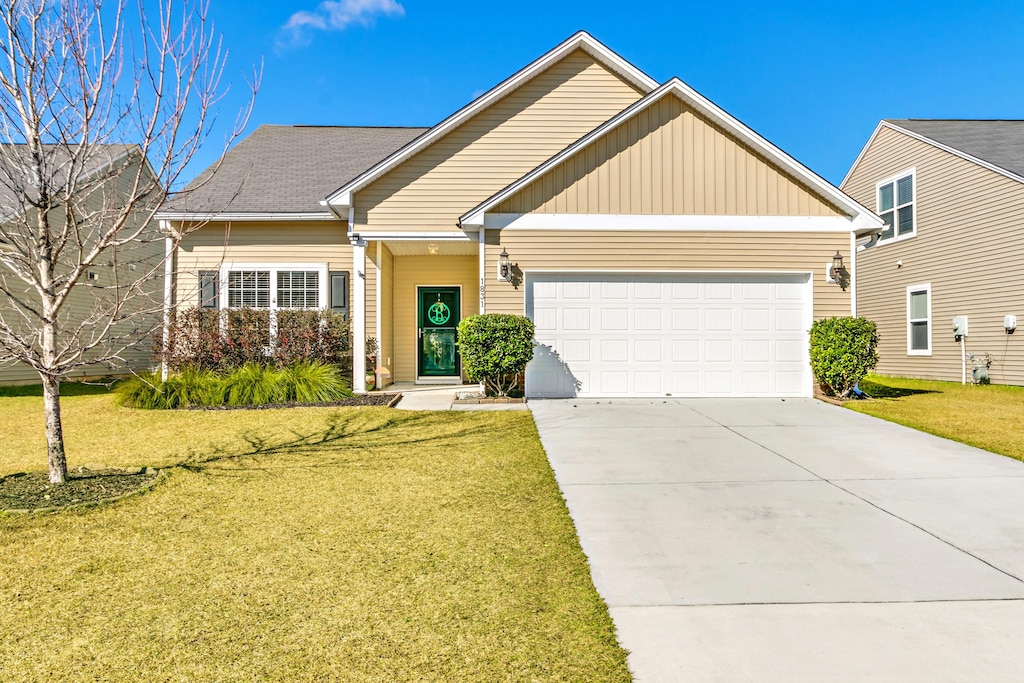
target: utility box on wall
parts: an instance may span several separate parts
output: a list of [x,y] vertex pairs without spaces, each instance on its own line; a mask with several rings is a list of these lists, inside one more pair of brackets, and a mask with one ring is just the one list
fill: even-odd
[[955,341],[960,341],[961,338],[968,336],[968,316],[957,316],[952,319],[952,326]]

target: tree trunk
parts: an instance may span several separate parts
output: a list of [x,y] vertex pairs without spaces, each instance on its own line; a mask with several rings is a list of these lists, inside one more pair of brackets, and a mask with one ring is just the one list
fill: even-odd
[[46,433],[48,452],[49,481],[54,484],[64,484],[67,476],[67,466],[62,429],[60,402],[60,389],[59,378],[49,375],[42,375],[42,381],[44,401]]

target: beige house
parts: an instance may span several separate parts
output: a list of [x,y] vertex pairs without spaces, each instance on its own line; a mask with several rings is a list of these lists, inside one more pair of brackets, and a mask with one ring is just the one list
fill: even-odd
[[[839,251],[850,274],[856,271],[855,240],[881,228],[880,219],[677,79],[660,84],[581,31],[430,129],[261,127],[229,153],[219,171],[202,179],[186,201],[171,202],[162,218],[173,228],[205,222],[177,251],[173,305],[328,306],[350,314],[357,349],[368,336],[380,340],[380,361],[395,382],[454,383],[463,380],[454,331],[460,319],[482,312],[524,314],[536,322],[537,355],[527,371],[527,396],[809,396],[812,392],[806,335],[814,317],[848,315],[855,309],[854,291],[830,280],[828,270]],[[355,389],[364,390],[362,360],[356,356]]]
[[[1007,316],[1024,316],[1024,271],[1018,266],[1024,254],[1024,121],[882,120],[841,184],[842,190],[878,213],[886,222],[886,229],[858,255],[858,312],[879,323],[879,373],[955,381],[970,380],[973,364],[967,354],[992,360],[988,373],[992,383],[1024,384],[1024,340]],[[955,339],[952,319],[966,316],[966,337]]]

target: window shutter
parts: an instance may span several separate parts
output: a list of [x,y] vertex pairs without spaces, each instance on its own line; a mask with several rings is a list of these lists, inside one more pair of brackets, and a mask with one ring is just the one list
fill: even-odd
[[199,271],[199,307],[203,308],[214,309],[218,308],[218,287],[219,275],[218,271]]
[[331,272],[329,276],[330,278],[330,308],[335,311],[343,312],[347,312],[348,308],[348,297],[349,291],[348,282],[349,272]]

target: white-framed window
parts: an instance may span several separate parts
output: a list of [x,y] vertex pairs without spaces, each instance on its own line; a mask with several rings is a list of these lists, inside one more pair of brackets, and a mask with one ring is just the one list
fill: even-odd
[[911,237],[916,234],[916,168],[911,168],[884,180],[876,184],[877,213],[886,224],[880,236],[880,242],[894,241]]
[[907,355],[932,355],[932,312],[931,289],[930,284],[922,284],[907,287],[907,295],[906,307],[907,315]]
[[305,263],[230,263],[222,266],[220,272],[220,308],[236,308],[240,307],[267,308],[273,311],[286,308],[299,309],[313,309],[326,307],[328,300],[328,280],[326,264]]

